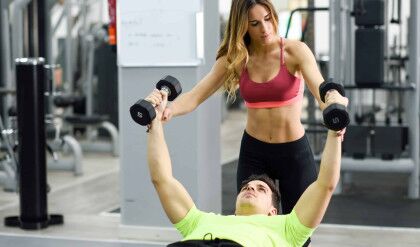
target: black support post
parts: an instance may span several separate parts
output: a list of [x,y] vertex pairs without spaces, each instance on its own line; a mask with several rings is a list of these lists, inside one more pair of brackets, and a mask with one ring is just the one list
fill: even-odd
[[44,58],[21,58],[16,60],[16,80],[17,102],[18,136],[18,152],[19,170],[20,216],[7,217],[5,220],[5,225],[19,227],[23,229],[38,229],[45,228],[53,224],[63,224],[63,217],[60,215],[48,215],[47,210],[47,183],[46,179],[45,128],[44,103],[45,81]]

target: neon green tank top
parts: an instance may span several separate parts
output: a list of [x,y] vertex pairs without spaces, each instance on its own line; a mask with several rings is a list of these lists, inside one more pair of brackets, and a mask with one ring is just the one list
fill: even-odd
[[217,238],[231,240],[247,247],[267,247],[274,246],[279,247],[302,246],[311,235],[315,229],[309,228],[301,224],[294,210],[288,215],[269,216],[263,215],[241,216],[236,216],[232,215],[226,216],[210,213],[203,212],[199,210],[194,205],[183,220],[174,225],[182,235],[184,240],[192,240],[213,239]]

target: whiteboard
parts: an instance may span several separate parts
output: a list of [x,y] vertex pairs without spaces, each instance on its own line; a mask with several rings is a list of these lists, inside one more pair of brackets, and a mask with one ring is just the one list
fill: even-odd
[[118,66],[129,67],[178,66],[196,66],[202,63],[203,45],[203,12],[202,0],[121,0],[117,2],[117,40],[118,62]]

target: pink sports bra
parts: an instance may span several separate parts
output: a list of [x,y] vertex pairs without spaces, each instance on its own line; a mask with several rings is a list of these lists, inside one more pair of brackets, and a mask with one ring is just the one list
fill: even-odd
[[260,83],[255,82],[250,79],[248,71],[246,68],[242,71],[239,81],[241,95],[245,101],[245,105],[249,108],[271,108],[289,105],[303,98],[304,85],[303,80],[293,75],[288,71],[284,61],[284,42],[282,37],[280,42],[281,50],[280,54],[281,64],[279,73],[272,79],[268,81]]

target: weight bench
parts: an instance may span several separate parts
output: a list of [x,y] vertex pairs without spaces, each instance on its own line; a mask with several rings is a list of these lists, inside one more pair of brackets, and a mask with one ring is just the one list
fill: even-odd
[[[79,127],[86,128],[86,132],[87,140],[86,142],[81,141],[82,149],[88,151],[111,151],[113,156],[119,156],[119,143],[118,130],[113,124],[109,122],[107,116],[93,115],[88,116],[86,115],[70,115],[64,117],[64,121],[71,125],[75,127]],[[110,143],[97,143],[97,130],[100,128],[104,130],[109,134],[111,139]]]
[[[68,132],[56,131],[58,129],[47,126],[46,131],[47,147],[51,154],[52,158],[47,158],[47,165],[48,169],[55,170],[61,170],[72,171],[76,177],[83,174],[83,157],[82,148],[79,142],[72,136]],[[62,156],[58,156],[57,153],[64,154],[70,153],[73,158],[71,159],[67,159]]]
[[[83,151],[91,151],[95,152],[100,151],[107,152],[111,152],[113,156],[119,156],[119,143],[118,130],[112,123],[108,121],[108,117],[101,115],[87,115],[75,114],[71,115],[63,116],[63,120],[70,125],[74,127],[86,128],[86,133],[87,141],[80,141]],[[56,95],[53,100],[56,107],[60,107],[65,108],[82,104],[85,99],[83,96],[73,95]],[[100,128],[104,130],[109,134],[111,139],[110,143],[101,143],[97,141],[97,130]]]

